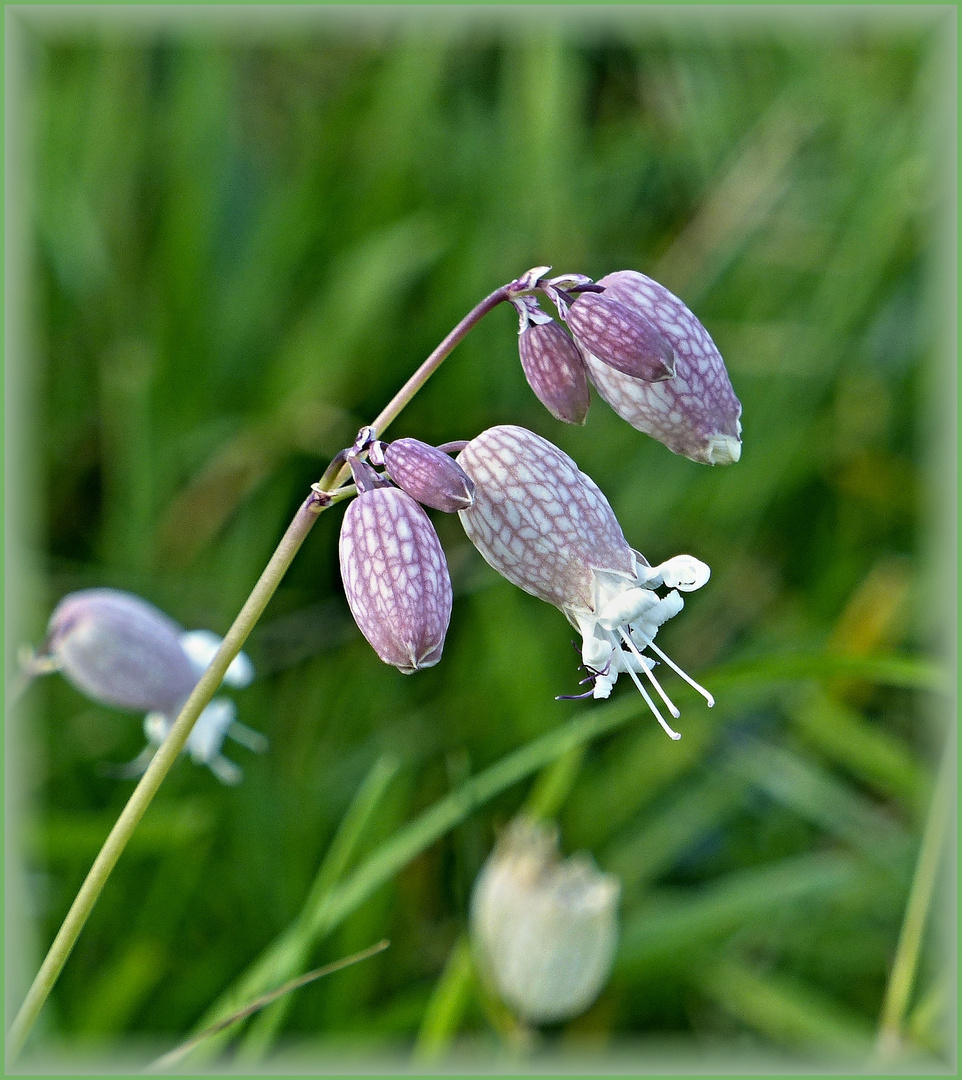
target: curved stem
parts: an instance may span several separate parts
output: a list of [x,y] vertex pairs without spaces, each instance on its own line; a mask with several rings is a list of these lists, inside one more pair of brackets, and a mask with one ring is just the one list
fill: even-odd
[[[183,749],[194,724],[217,690],[225,673],[259,619],[321,511],[350,494],[350,489],[338,489],[333,499],[328,493],[337,490],[349,471],[342,453],[335,457],[296,514],[210,664],[193,691],[115,823],[76,896],[8,1032],[7,1051],[9,1063],[18,1056],[66,962],[106,882],[135,829],[171,767]],[[379,434],[404,408],[465,335],[487,313],[508,297],[511,288],[506,284],[484,299],[458,323],[394,396],[371,425]]]
[[[472,328],[488,313],[512,295],[512,285],[504,285],[490,294],[460,321],[438,345],[381,411],[371,425],[379,439],[390,424],[423,386],[427,380]],[[350,468],[345,464],[336,465],[336,457],[321,480],[330,479],[334,485],[341,484],[348,474]],[[333,479],[329,476],[333,472]]]

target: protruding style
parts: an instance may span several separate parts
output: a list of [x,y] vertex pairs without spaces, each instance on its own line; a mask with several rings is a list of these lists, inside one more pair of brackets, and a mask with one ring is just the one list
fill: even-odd
[[471,941],[481,969],[502,998],[523,1021],[535,1024],[559,1023],[581,1014],[597,999],[609,977],[618,937],[617,909],[621,885],[615,877],[599,872],[590,857],[584,854],[559,861],[557,831],[521,817],[511,823],[482,870],[474,886],[470,914]]

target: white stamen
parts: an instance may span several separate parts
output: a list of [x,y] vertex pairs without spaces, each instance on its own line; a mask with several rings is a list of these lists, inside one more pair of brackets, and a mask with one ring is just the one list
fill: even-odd
[[237,765],[221,755],[216,754],[206,763],[217,779],[226,785],[235,785],[243,779],[243,772]]
[[623,627],[619,627],[619,632],[631,651],[639,661],[646,676],[652,684],[668,708],[674,718],[680,718],[680,712],[664,691],[651,669],[645,662],[645,658],[641,656],[630,636]]
[[269,740],[262,733],[234,720],[228,728],[226,733],[229,737],[253,751],[259,753],[265,752],[269,745]]
[[[673,740],[681,739],[681,735],[673,730],[664,719],[635,672],[630,665],[626,665],[626,669],[646,703],[662,727]],[[612,635],[613,640],[617,647],[617,639]]]
[[652,642],[649,646],[655,653],[690,685],[704,697],[709,707],[713,707],[715,703],[714,696],[694,680],[673,661],[657,646]]
[[147,769],[157,750],[155,745],[150,743],[130,762],[118,765],[106,764],[101,767],[102,774],[119,779],[129,779],[141,776]]

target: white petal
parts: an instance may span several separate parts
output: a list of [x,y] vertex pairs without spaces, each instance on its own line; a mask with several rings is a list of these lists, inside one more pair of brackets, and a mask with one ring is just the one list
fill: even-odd
[[[211,663],[223,639],[209,630],[196,630],[183,633],[179,641],[199,675],[203,673]],[[227,685],[239,688],[249,685],[254,676],[254,669],[249,657],[243,652],[239,652],[227,669],[223,681]]]

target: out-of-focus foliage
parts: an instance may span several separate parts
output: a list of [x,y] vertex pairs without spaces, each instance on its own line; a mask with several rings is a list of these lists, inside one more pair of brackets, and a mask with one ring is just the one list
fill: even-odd
[[[470,887],[500,828],[525,804],[559,820],[566,851],[585,848],[623,883],[621,944],[612,983],[588,1014],[545,1036],[543,1048],[589,1054],[771,1055],[796,1062],[861,1061],[871,1046],[909,893],[946,723],[935,656],[940,632],[930,464],[939,454],[939,272],[943,23],[843,21],[827,10],[801,22],[714,18],[683,8],[656,17],[634,8],[604,22],[540,12],[471,21],[405,14],[242,25],[181,19],[157,28],[36,23],[22,35],[29,351],[7,362],[30,373],[37,405],[25,433],[40,483],[22,634],[35,642],[60,596],[100,584],[139,592],[187,626],[226,631],[308,486],[474,302],[532,265],[593,275],[638,268],[679,294],[714,335],[745,411],[741,463],[714,470],[674,456],[594,402],[585,428],[564,427],[541,407],[523,381],[511,308],[495,311],[463,343],[392,429],[437,444],[504,422],[528,426],[567,450],[611,498],[629,540],[655,562],[684,550],[710,563],[714,576],[658,641],[719,698],[715,710],[680,692],[682,742],[671,743],[625,685],[608,705],[553,700],[577,691],[576,655],[562,615],[496,577],[466,541],[456,519],[434,515],[452,569],[456,606],[442,664],[410,678],[380,663],[351,622],[336,574],[337,508],[322,517],[248,644],[259,679],[236,697],[242,721],[271,738],[266,756],[236,752],[247,778],[231,790],[185,760],[176,766],[112,877],[56,988],[34,1047],[95,1047],[109,1055],[136,1039],[163,1049],[182,1039],[282,933],[291,962],[256,991],[387,937],[389,951],[307,988],[235,1033],[246,1060],[291,1046],[317,1067],[341,1046],[366,1054],[510,1053],[522,1036],[474,977],[463,941]],[[101,773],[141,749],[140,719],[95,706],[53,676],[32,686],[15,714],[25,769],[17,820],[35,948],[48,944],[131,786]],[[929,928],[906,1026],[912,1054],[944,1054],[948,1022],[937,918]]]

